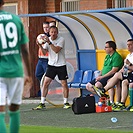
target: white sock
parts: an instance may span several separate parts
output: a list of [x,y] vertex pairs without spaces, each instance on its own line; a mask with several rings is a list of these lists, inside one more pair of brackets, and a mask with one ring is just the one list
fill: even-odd
[[119,104],[119,102],[116,102],[116,104]]
[[64,103],[68,103],[68,98],[64,98]]
[[41,103],[44,104],[46,99],[46,97],[41,97]]
[[109,102],[112,104],[115,102],[111,101]]

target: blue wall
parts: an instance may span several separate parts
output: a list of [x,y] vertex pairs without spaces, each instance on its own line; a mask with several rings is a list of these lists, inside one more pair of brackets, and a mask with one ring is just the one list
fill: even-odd
[[86,70],[90,69],[94,71],[97,70],[96,59],[96,51],[94,50],[78,50],[77,53],[78,59],[77,57],[78,61],[78,66],[79,70]]

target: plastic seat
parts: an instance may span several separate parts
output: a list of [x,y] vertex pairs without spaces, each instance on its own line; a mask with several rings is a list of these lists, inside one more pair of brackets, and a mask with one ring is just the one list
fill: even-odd
[[93,72],[93,76],[92,80],[96,78],[100,75],[100,70],[96,70]]
[[86,88],[86,84],[92,80],[93,72],[92,70],[86,70],[83,75],[83,79],[80,85],[80,88]]
[[68,87],[71,88],[79,88],[80,85],[83,77],[83,70],[76,70],[74,76],[74,78],[72,82],[68,83]]

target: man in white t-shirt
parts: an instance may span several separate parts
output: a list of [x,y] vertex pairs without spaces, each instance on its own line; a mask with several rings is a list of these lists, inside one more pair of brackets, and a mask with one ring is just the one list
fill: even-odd
[[44,55],[48,52],[49,52],[49,57],[48,55],[49,62],[48,60],[48,65],[44,80],[44,83],[42,87],[41,97],[41,101],[39,105],[35,108],[33,108],[37,110],[44,109],[45,107],[45,102],[48,91],[48,87],[52,80],[54,80],[54,79],[57,74],[60,81],[61,79],[61,82],[63,89],[64,103],[64,107],[65,109],[70,108],[70,104],[68,102],[68,98],[69,90],[67,85],[67,81],[68,77],[66,66],[65,53],[65,41],[63,37],[59,37],[58,34],[58,28],[55,26],[51,26],[49,30],[50,37],[45,36],[44,38],[46,42],[43,46],[38,43],[38,44],[42,51]]

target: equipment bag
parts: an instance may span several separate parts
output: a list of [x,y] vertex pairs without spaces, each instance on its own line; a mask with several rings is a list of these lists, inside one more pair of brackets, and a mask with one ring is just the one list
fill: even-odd
[[92,113],[96,112],[95,99],[95,97],[93,96],[88,95],[85,97],[77,97],[73,99],[72,109],[75,115],[76,114],[81,114],[88,113]]

